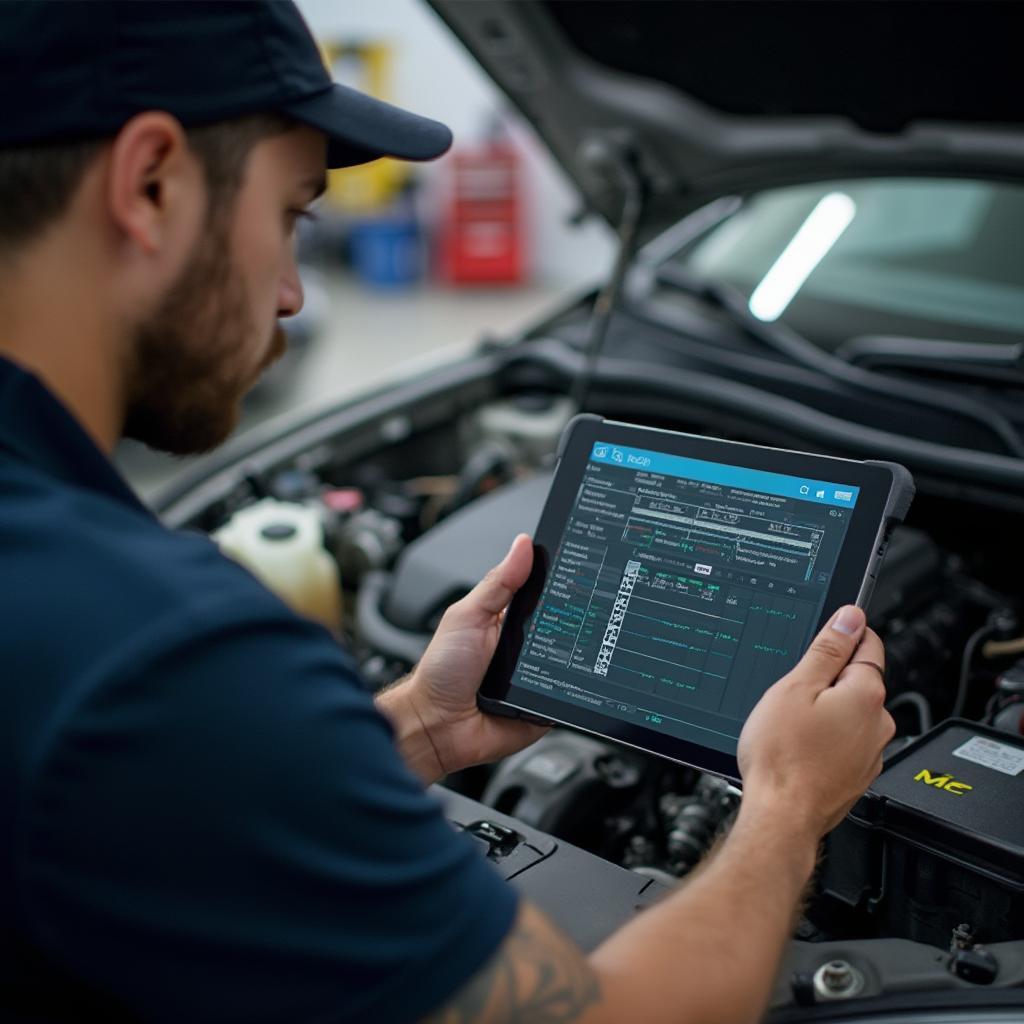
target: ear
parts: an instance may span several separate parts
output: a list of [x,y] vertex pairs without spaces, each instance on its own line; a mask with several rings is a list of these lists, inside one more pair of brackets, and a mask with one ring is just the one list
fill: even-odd
[[157,256],[174,243],[200,215],[205,203],[205,189],[198,161],[189,149],[183,127],[173,116],[163,112],[152,111],[135,116],[123,126],[113,142],[110,154],[107,194],[108,209],[115,228],[144,255]]

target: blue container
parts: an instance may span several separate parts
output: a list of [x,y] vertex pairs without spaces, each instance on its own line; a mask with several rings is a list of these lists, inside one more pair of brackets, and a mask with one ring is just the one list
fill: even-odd
[[423,276],[424,262],[422,238],[418,222],[410,213],[364,220],[353,225],[350,237],[352,265],[358,277],[371,286],[383,288],[400,288],[416,284]]

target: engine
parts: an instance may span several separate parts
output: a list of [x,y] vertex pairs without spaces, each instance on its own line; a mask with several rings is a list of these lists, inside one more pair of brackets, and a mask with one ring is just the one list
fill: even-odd
[[[930,497],[926,489],[892,539],[873,598],[870,621],[887,646],[889,705],[898,725],[880,781],[832,837],[797,935],[809,941],[896,936],[947,948],[957,927],[988,942],[1024,938],[1021,916],[995,910],[1024,903],[1024,850],[1002,835],[987,836],[987,820],[965,813],[955,789],[949,792],[949,820],[940,828],[924,814],[898,813],[907,802],[906,771],[925,772],[925,786],[945,777],[958,782],[956,759],[936,751],[947,720],[956,719],[958,746],[975,740],[1024,751],[1024,644],[1019,597],[1005,551],[1014,526],[1007,513],[972,507],[954,497]],[[502,558],[515,534],[534,528],[547,492],[552,454],[572,405],[559,395],[528,392],[488,402],[425,437],[395,429],[395,439],[362,460],[344,461],[328,449],[251,478],[194,523],[212,532],[230,530],[249,506],[279,507],[284,521],[297,506],[314,511],[343,601],[334,623],[375,689],[405,675],[421,655],[441,615]],[[726,782],[598,739],[555,728],[536,745],[494,766],[469,770],[445,780],[449,788],[647,878],[672,885],[694,869],[733,820],[741,794]],[[994,820],[1023,784],[1014,775],[1005,793],[985,803]]]

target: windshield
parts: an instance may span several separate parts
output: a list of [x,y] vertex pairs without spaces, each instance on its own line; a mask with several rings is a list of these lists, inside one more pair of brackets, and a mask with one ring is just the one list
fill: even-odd
[[958,180],[883,179],[824,183],[773,190],[753,195],[729,218],[672,258],[697,276],[733,285],[749,299],[751,312],[764,321],[780,320],[830,350],[860,335],[886,335],[984,342],[1020,341],[1024,333],[1024,263],[1021,238],[1024,231],[1024,187]]

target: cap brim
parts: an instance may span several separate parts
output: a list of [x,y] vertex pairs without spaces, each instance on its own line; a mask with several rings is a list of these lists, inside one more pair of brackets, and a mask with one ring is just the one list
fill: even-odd
[[450,129],[442,123],[420,116],[339,84],[334,84],[330,89],[291,103],[284,108],[284,112],[298,120],[322,131],[328,136],[328,168],[335,168],[359,165],[386,156],[407,160],[420,161],[433,159],[445,153],[451,146],[452,136]]

